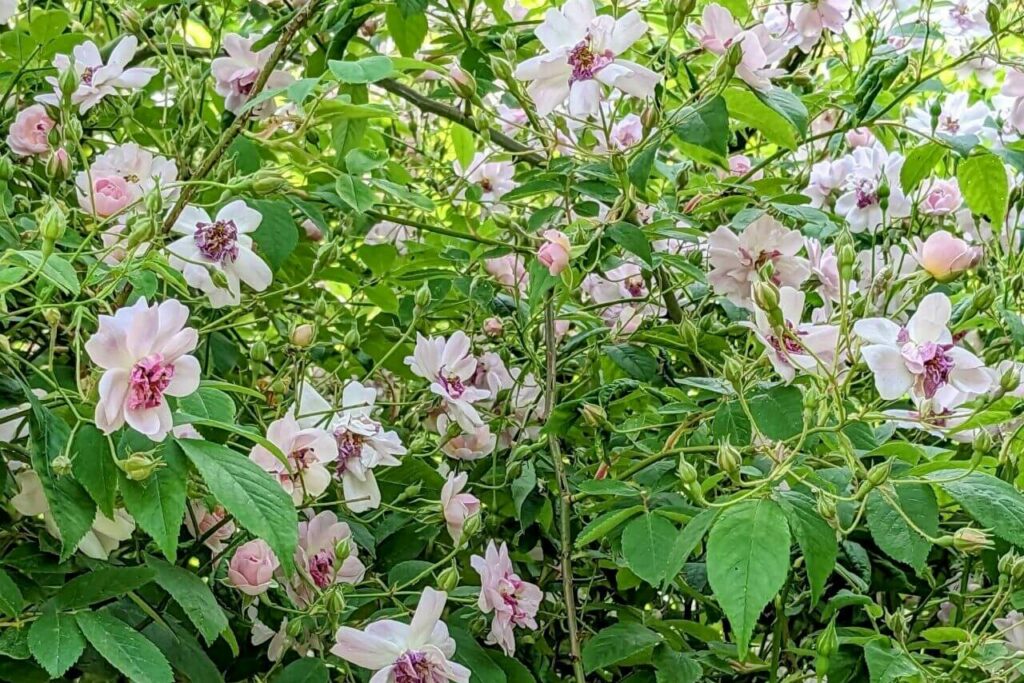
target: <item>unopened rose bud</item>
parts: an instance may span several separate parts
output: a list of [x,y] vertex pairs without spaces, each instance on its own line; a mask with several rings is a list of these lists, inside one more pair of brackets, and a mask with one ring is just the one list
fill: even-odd
[[415,305],[420,308],[426,308],[431,303],[432,295],[429,286],[424,282],[415,293],[414,300]]
[[129,33],[137,34],[143,30],[143,21],[142,16],[136,9],[128,7],[120,12],[120,17],[122,22]]
[[441,572],[439,576],[438,575],[437,585],[439,589],[446,592],[450,592],[458,586],[460,578],[459,572],[454,566],[450,566]]
[[215,286],[220,289],[229,289],[229,284],[224,272],[219,269],[211,269],[209,272],[210,278]]
[[340,587],[336,585],[326,596],[325,602],[329,615],[339,615],[344,611],[346,603],[344,594]]
[[47,308],[43,310],[43,317],[51,329],[55,329],[59,326],[61,319],[61,314],[59,309],[55,308]]
[[733,43],[728,49],[725,56],[725,65],[730,71],[734,70],[742,62],[743,54],[740,43]]
[[741,388],[743,382],[744,366],[742,362],[734,356],[730,356],[725,361],[723,365],[723,375],[737,391]]
[[47,176],[55,180],[64,180],[70,176],[71,168],[70,159],[67,151],[62,146],[53,152],[47,161],[46,168]]
[[953,536],[953,547],[958,551],[965,554],[979,554],[994,547],[993,541],[985,531],[968,527],[957,529]]
[[143,481],[149,478],[158,467],[162,466],[162,461],[155,459],[147,453],[137,452],[131,454],[128,458],[116,462],[127,478],[133,481]]
[[297,347],[304,348],[311,345],[315,338],[315,330],[313,325],[307,323],[296,326],[291,332],[289,339],[292,344]]
[[67,68],[60,75],[58,79],[58,85],[64,98],[68,98],[77,90],[79,83],[79,74],[72,68]]
[[513,71],[508,61],[500,56],[495,55],[491,55],[490,60],[491,70],[497,78],[508,83],[513,81]]
[[983,285],[977,292],[973,298],[971,307],[976,311],[981,312],[987,311],[993,304],[996,298],[996,294],[994,288],[990,285]]
[[320,242],[324,237],[323,232],[311,219],[307,219],[302,223],[302,227],[307,238],[311,241],[316,242]]
[[867,475],[867,480],[875,487],[882,485],[887,481],[890,475],[892,463],[889,459],[876,465],[870,469]]
[[764,281],[759,281],[753,285],[753,298],[756,305],[767,315],[772,326],[777,328],[784,327],[785,323],[779,303],[779,289],[772,283]]
[[998,562],[997,567],[998,571],[1002,574],[1009,576],[1012,574],[1013,567],[1016,562],[1017,558],[1016,554],[1011,550],[1001,556]]
[[469,517],[465,522],[463,526],[463,532],[461,538],[463,542],[467,539],[475,535],[481,529],[481,522],[479,513]]
[[145,200],[145,205],[148,212],[154,215],[161,214],[163,209],[163,197],[161,191],[152,191],[147,194]]
[[502,50],[513,59],[518,48],[518,39],[515,32],[512,30],[508,30],[501,36],[500,43]]
[[250,348],[250,359],[256,363],[262,363],[266,361],[269,354],[267,344],[262,340],[257,340]]
[[291,640],[296,640],[302,636],[305,629],[305,619],[300,616],[288,622],[286,629],[286,633]]
[[351,554],[351,541],[347,538],[342,538],[335,546],[334,553],[336,562],[334,566],[341,566],[348,558]]
[[1005,393],[1010,393],[1015,391],[1020,385],[1020,372],[1011,366],[1000,378],[999,385],[1001,390]]
[[8,181],[13,177],[15,168],[13,163],[9,157],[4,155],[0,157],[0,180]]
[[816,499],[816,508],[821,517],[827,521],[834,521],[837,516],[837,507],[835,502],[832,498],[822,495]]
[[65,455],[59,455],[50,462],[50,468],[55,475],[60,476],[70,475],[72,469],[72,461]]
[[501,320],[495,317],[490,317],[485,320],[483,324],[483,333],[492,338],[496,338],[501,336],[503,332],[503,324]]
[[343,340],[344,346],[349,349],[358,349],[361,343],[361,337],[358,330],[352,327],[346,334]]
[[475,97],[477,90],[477,84],[473,75],[457,64],[453,64],[448,70],[449,84],[454,92],[464,99],[471,99]]
[[839,643],[834,618],[829,624],[819,635],[816,644],[816,653],[820,656],[828,658],[838,650]]
[[328,305],[324,296],[320,296],[314,305],[314,314],[319,318],[326,316],[328,312]]
[[650,131],[657,127],[661,117],[660,109],[655,104],[648,104],[643,110],[641,114],[641,121],[644,131]]
[[581,416],[586,424],[591,427],[599,427],[607,423],[607,415],[605,411],[600,405],[588,403],[584,403],[580,409]]
[[728,475],[731,479],[736,480],[739,475],[742,462],[742,457],[738,450],[728,442],[720,445],[717,453],[716,462],[719,469]]
[[267,195],[279,192],[291,186],[287,180],[280,176],[275,174],[261,174],[252,180],[251,187],[254,193],[258,195]]
[[979,430],[972,443],[972,445],[974,452],[984,455],[990,452],[993,446],[993,441],[991,435],[986,430]]
[[67,218],[60,206],[55,201],[51,201],[49,205],[39,221],[39,233],[45,243],[49,243],[51,246],[59,240],[65,233],[67,225]]
[[696,483],[698,479],[698,474],[696,470],[685,458],[681,456],[679,461],[678,470],[678,475],[682,483],[687,486],[690,486]]
[[907,626],[905,617],[898,607],[896,612],[887,613],[884,620],[894,636],[897,640],[902,640],[905,636],[907,632]]
[[847,242],[840,247],[838,258],[838,263],[841,277],[843,281],[848,281],[852,280],[856,277],[857,263],[857,258],[856,251],[853,245]]

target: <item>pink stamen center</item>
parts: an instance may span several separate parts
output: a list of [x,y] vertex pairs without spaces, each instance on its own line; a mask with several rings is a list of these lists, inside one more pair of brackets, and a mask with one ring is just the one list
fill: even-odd
[[194,235],[195,242],[202,255],[209,259],[218,263],[232,263],[237,258],[239,250],[237,243],[238,232],[235,223],[230,220],[217,220],[212,223],[197,223]]
[[593,52],[589,36],[573,47],[568,56],[568,62],[572,69],[572,73],[570,77],[570,84],[593,79],[598,72],[614,60],[614,54],[609,50],[599,53]]
[[445,375],[443,369],[438,375],[438,381],[452,399],[459,399],[467,389],[461,378],[455,375]]
[[144,408],[155,408],[162,404],[163,393],[172,381],[174,374],[174,365],[164,362],[162,354],[154,354],[143,359],[134,365],[130,374],[130,385],[128,399],[128,407],[133,410]]
[[360,458],[365,437],[350,431],[342,429],[334,431],[334,435],[338,450],[338,458],[336,462],[336,475],[339,479],[349,470],[349,461]]
[[333,582],[333,574],[334,554],[330,551],[326,549],[317,553],[309,559],[308,566],[309,575],[317,587],[324,589]]
[[448,679],[444,672],[428,659],[425,653],[417,651],[406,651],[395,662],[392,671],[395,683],[445,683]]

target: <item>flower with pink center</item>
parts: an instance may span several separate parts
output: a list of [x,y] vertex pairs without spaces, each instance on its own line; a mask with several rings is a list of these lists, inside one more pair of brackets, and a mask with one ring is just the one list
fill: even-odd
[[950,41],[959,40],[968,40],[987,37],[991,35],[991,30],[986,11],[989,5],[988,0],[954,0],[950,6],[942,8],[938,13],[938,21],[943,36]]
[[415,228],[388,221],[382,221],[373,225],[364,238],[364,243],[368,245],[393,244],[400,256],[408,253],[407,242],[418,240],[418,232]]
[[565,234],[557,230],[546,230],[543,235],[545,241],[537,251],[537,260],[548,269],[550,275],[557,276],[567,267],[571,257],[571,244]]
[[793,21],[796,32],[801,36],[800,49],[805,52],[809,52],[820,40],[825,29],[835,34],[842,34],[850,14],[852,4],[851,0],[812,0],[805,3],[797,3],[793,8]]
[[[497,211],[505,209],[500,203],[500,198],[516,187],[518,183],[513,179],[515,172],[515,166],[510,161],[488,161],[489,155],[480,151],[473,158],[465,169],[459,161],[453,162],[453,167],[456,174],[465,180],[467,184],[477,186],[480,190],[480,201],[492,211]],[[462,191],[459,196],[463,197],[466,192]]]
[[[183,236],[167,246],[170,265],[180,271],[189,285],[201,290],[208,296],[211,306],[217,308],[229,305],[237,306],[241,299],[240,283],[244,283],[257,292],[262,292],[271,284],[273,275],[269,267],[254,251],[251,234],[259,227],[263,217],[259,212],[249,207],[241,200],[235,200],[224,206],[212,220],[204,209],[191,205],[186,206],[172,227],[172,231]],[[213,276],[214,272],[221,274],[226,287],[218,285]]]
[[943,229],[930,234],[923,242],[918,238],[914,238],[914,257],[924,270],[941,282],[947,282],[955,279],[962,273],[977,266],[982,259],[983,251],[981,247],[973,246]]
[[84,345],[91,360],[105,370],[99,382],[99,400],[96,407],[95,420],[97,427],[106,434],[112,433],[126,423],[132,428],[154,441],[162,441],[172,427],[171,411],[165,396],[180,397],[190,395],[199,388],[200,368],[197,358],[187,354],[199,343],[196,329],[186,326],[189,309],[174,299],[150,306],[143,297],[134,304],[120,309],[113,316],[99,315],[99,329]]
[[594,131],[598,141],[596,149],[601,152],[607,152],[612,150],[627,151],[642,141],[644,133],[641,118],[634,113],[630,113],[614,123],[610,130],[610,134],[606,140],[603,131]]
[[110,94],[129,94],[143,88],[158,73],[158,69],[145,67],[126,68],[134,60],[138,42],[135,36],[128,36],[121,39],[110,54],[109,60],[105,63],[96,44],[89,40],[74,47],[71,56],[62,53],[55,56],[53,63],[58,72],[58,77],[48,76],[45,81],[53,87],[53,92],[37,96],[35,101],[57,108],[63,97],[60,86],[60,77],[68,70],[74,71],[78,78],[78,86],[71,95],[71,103],[78,106],[80,113],[85,113]]
[[336,633],[336,643],[331,649],[331,653],[352,664],[377,672],[369,680],[378,683],[470,683],[470,669],[450,660],[456,649],[455,641],[450,637],[447,626],[440,620],[447,597],[446,593],[426,587],[423,592],[410,624],[387,619],[374,622],[362,630],[342,626]]
[[940,111],[933,131],[931,106],[915,107],[907,118],[906,123],[911,129],[926,135],[936,133],[955,137],[960,136],[977,135],[981,132],[990,113],[988,107],[983,100],[970,105],[968,92],[954,92],[945,97],[940,104]]
[[328,401],[307,382],[303,383],[295,411],[298,422],[303,428],[323,428],[333,437],[335,453],[333,477],[341,482],[346,505],[353,512],[362,512],[380,507],[381,495],[373,470],[378,466],[393,467],[401,464],[397,457],[407,452],[397,433],[386,430],[372,415],[378,391],[353,380],[344,386],[340,409],[336,410]]
[[735,73],[752,88],[763,91],[771,87],[771,78],[781,75],[784,71],[770,66],[784,56],[787,49],[785,43],[775,39],[763,24],[758,24],[749,29],[744,30],[735,20],[729,11],[716,3],[711,3],[704,8],[701,23],[689,25],[689,31],[700,42],[701,47],[718,56],[724,56],[734,44],[739,44],[741,53],[740,63],[736,66]]
[[543,594],[536,585],[522,580],[514,571],[505,542],[498,548],[490,540],[483,557],[475,555],[471,557],[471,565],[481,577],[481,589],[478,605],[483,614],[494,614],[487,643],[499,645],[508,657],[514,655],[515,643],[513,631],[515,627],[536,630],[538,626],[535,619]]
[[708,237],[708,256],[712,269],[708,275],[708,281],[716,293],[726,297],[732,304],[752,310],[751,286],[760,279],[760,270],[768,264],[772,265],[771,281],[777,285],[798,288],[811,275],[807,260],[796,255],[804,246],[803,238],[798,231],[788,229],[768,214],[763,214],[737,235],[725,226],[721,226]]
[[190,534],[196,539],[203,538],[203,544],[215,554],[221,553],[225,548],[226,541],[237,531],[234,522],[229,520],[225,521],[228,515],[222,506],[216,505],[211,509],[202,501],[190,500],[184,519],[185,525]]
[[465,523],[471,517],[480,513],[481,506],[480,502],[475,496],[463,492],[469,477],[466,473],[457,474],[450,473],[441,491],[440,502],[449,535],[455,543],[459,544]]
[[883,400],[897,400],[909,392],[914,399],[934,399],[937,406],[943,408],[952,404],[959,392],[975,395],[986,392],[991,384],[991,378],[982,361],[969,351],[954,344],[948,325],[951,314],[951,303],[943,293],[932,293],[925,297],[905,327],[883,318],[873,318],[856,321],[853,332],[864,342],[860,353],[874,375],[876,388]]
[[98,176],[93,179],[87,200],[88,204],[81,207],[99,218],[106,218],[119,213],[129,206],[133,202],[128,184],[123,178],[117,176]]
[[130,206],[135,211],[142,210],[142,201],[150,192],[158,192],[166,201],[177,197],[179,190],[174,184],[177,179],[177,167],[174,161],[154,154],[134,143],[124,143],[110,148],[92,161],[89,169],[78,173],[75,180],[79,205],[86,212],[102,217],[113,215]]
[[529,285],[529,275],[523,257],[519,254],[508,254],[501,256],[484,260],[484,268],[499,284],[510,289],[517,289],[524,294],[527,290]]
[[468,432],[484,424],[473,403],[490,398],[490,392],[474,387],[470,381],[476,373],[477,361],[470,353],[470,340],[464,332],[458,331],[448,338],[440,337],[426,338],[418,334],[413,356],[407,356],[404,360],[414,374],[430,381],[430,391],[442,398],[447,414]]
[[826,208],[839,195],[847,180],[853,164],[852,157],[844,156],[834,161],[828,160],[817,162],[811,167],[808,186],[801,193],[811,199],[810,205],[816,208]]
[[[883,220],[891,221],[911,216],[911,203],[903,192],[900,182],[900,173],[905,159],[897,152],[888,153],[883,147],[861,147],[853,150],[851,165],[843,186],[843,192],[836,202],[835,211],[845,217],[851,232],[858,233],[866,230],[872,232],[883,225]],[[888,188],[887,208],[882,210],[882,185]]]
[[[305,607],[314,602],[318,591],[340,583],[356,584],[362,581],[366,568],[358,558],[358,548],[353,540],[349,524],[339,521],[334,511],[325,510],[313,516],[312,511],[308,511],[309,519],[299,523],[298,528],[299,541],[295,551],[295,562],[298,572],[285,587],[289,596],[298,607]],[[343,544],[347,549],[346,554],[339,556],[338,549]]]
[[43,105],[34,104],[17,113],[14,123],[10,126],[7,142],[13,154],[20,156],[40,156],[48,154],[50,150],[48,135],[55,125],[55,121],[48,115]]
[[249,596],[256,596],[266,592],[273,584],[273,575],[280,565],[279,560],[266,542],[261,539],[255,539],[237,547],[229,563],[227,572],[228,580],[232,586]]
[[700,23],[688,25],[689,32],[699,41],[701,48],[719,56],[723,56],[734,43],[736,38],[743,30],[742,26],[736,21],[730,11],[716,3],[710,3],[704,7]]
[[546,116],[567,100],[569,114],[580,119],[598,114],[603,95],[602,85],[609,86],[634,97],[645,98],[652,96],[661,76],[647,68],[619,57],[647,32],[648,26],[635,9],[618,19],[608,15],[598,16],[592,0],[569,0],[559,9],[548,9],[543,22],[535,29],[535,34],[547,51],[520,64],[515,71],[515,78],[531,82],[526,90],[536,105],[539,116]]
[[817,292],[829,309],[831,302],[839,302],[841,291],[841,280],[837,257],[834,246],[824,247],[818,240],[811,238],[805,238],[805,245],[812,274],[818,282]]
[[293,411],[289,411],[284,417],[271,423],[267,433],[267,439],[281,450],[287,460],[283,462],[268,449],[258,443],[250,450],[250,459],[274,477],[291,496],[295,504],[300,505],[307,497],[316,499],[327,490],[332,478],[329,465],[337,459],[338,451],[332,434],[323,429],[313,428],[303,429],[293,415]]
[[838,351],[839,327],[832,325],[807,324],[801,322],[805,298],[804,293],[791,287],[780,287],[779,292],[779,303],[784,325],[780,330],[771,324],[768,314],[759,307],[754,307],[754,323],[744,323],[752,329],[763,346],[773,367],[787,383],[792,382],[798,373],[814,375],[826,375],[835,373],[842,354]]
[[938,216],[943,216],[951,214],[958,210],[962,204],[963,200],[957,179],[934,179],[924,188],[923,193],[918,205],[921,212],[927,215]]
[[[215,91],[225,98],[225,109],[236,115],[240,114],[251,97],[258,93],[253,92],[259,74],[270,59],[274,49],[273,42],[257,52],[251,47],[260,37],[256,36],[246,38],[234,33],[228,33],[223,40],[223,46],[227,56],[215,58],[211,65],[211,72],[215,80]],[[287,71],[273,70],[264,87],[270,90],[287,86],[295,80]],[[273,97],[255,106],[252,115],[257,118],[264,118],[271,115],[274,110]]]
[[503,359],[496,353],[489,351],[479,355],[474,374],[470,381],[473,387],[487,390],[490,399],[496,399],[501,391],[511,389],[514,385],[514,381]]

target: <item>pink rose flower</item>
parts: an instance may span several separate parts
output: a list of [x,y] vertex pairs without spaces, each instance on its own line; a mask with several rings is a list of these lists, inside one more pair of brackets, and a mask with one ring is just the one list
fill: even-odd
[[927,187],[924,195],[919,204],[920,211],[927,215],[941,216],[953,213],[962,205],[962,196],[957,179],[935,179]]
[[505,254],[507,255],[489,259],[485,259],[484,264],[485,270],[503,286],[509,288],[518,288],[523,294],[527,291],[529,283],[529,275],[521,256],[517,254]]
[[203,503],[199,501],[189,501],[190,511],[186,512],[184,520],[185,525],[190,534],[197,539],[205,536],[203,543],[215,554],[222,552],[226,541],[233,535],[236,529],[234,522],[230,521],[222,523],[226,515],[224,508],[218,505],[212,511]]
[[[272,43],[256,53],[251,47],[260,36],[251,36],[246,38],[234,33],[229,33],[224,37],[223,46],[227,56],[214,59],[211,65],[211,72],[215,79],[215,91],[225,98],[225,109],[236,115],[241,113],[249,99],[256,94],[253,90],[259,74],[270,58],[274,48]],[[273,70],[264,87],[269,90],[288,86],[294,79],[290,74],[281,70]],[[272,98],[261,103],[254,108],[252,115],[257,118],[265,118],[273,113],[274,103]]]
[[279,568],[279,560],[266,542],[261,539],[256,539],[239,546],[232,557],[228,567],[228,577],[230,584],[247,595],[254,596],[262,594],[270,588],[274,572]]
[[503,332],[503,324],[501,320],[495,317],[490,317],[485,320],[482,327],[484,334],[493,338],[500,337]]
[[35,156],[47,154],[50,150],[48,135],[55,125],[55,121],[49,117],[42,105],[37,104],[28,107],[18,113],[9,131],[7,142],[13,154],[20,156]]
[[404,360],[414,374],[431,382],[430,391],[444,401],[447,414],[465,430],[470,431],[484,424],[474,404],[491,396],[489,391],[474,387],[469,383],[476,373],[477,361],[470,353],[470,340],[464,332],[457,331],[448,338],[440,337],[425,338],[418,333],[413,355],[407,356]]
[[[146,86],[158,72],[157,68],[141,67],[127,67],[135,58],[138,42],[136,36],[128,36],[118,41],[105,64],[97,44],[87,41],[74,47],[71,55],[57,54],[52,61],[60,76],[70,70],[78,76],[78,86],[71,96],[71,102],[79,107],[79,113],[85,113],[110,94],[130,94]],[[44,80],[53,87],[53,92],[37,96],[36,101],[58,108],[63,97],[57,77],[49,76]]]
[[914,257],[925,271],[941,282],[953,280],[963,272],[977,266],[984,254],[980,247],[973,246],[944,230],[933,232],[925,241],[915,238],[915,248]]
[[80,205],[83,210],[101,218],[105,218],[119,213],[132,203],[132,197],[127,181],[119,176],[97,176],[92,179],[91,192],[88,196],[79,195]]
[[274,477],[291,496],[294,503],[299,506],[306,497],[317,498],[327,490],[333,477],[327,466],[337,460],[338,450],[332,433],[318,428],[303,429],[294,416],[293,410],[284,417],[271,423],[268,428],[267,439],[279,448],[287,460],[287,464],[283,462],[272,452],[258,443],[250,450],[250,459]]
[[458,543],[462,535],[464,525],[467,520],[480,512],[480,501],[474,496],[468,493],[462,493],[469,476],[465,473],[457,474],[449,473],[447,480],[442,489],[440,499],[443,513],[449,534],[454,542]]
[[538,260],[546,267],[552,276],[558,276],[568,265],[571,255],[571,245],[565,234],[557,230],[546,230],[543,235],[546,241],[539,249],[537,255]]
[[127,422],[129,426],[155,441],[162,441],[173,427],[170,409],[164,395],[180,397],[192,394],[199,386],[200,370],[199,361],[188,353],[196,348],[199,333],[186,325],[189,309],[174,299],[150,306],[143,297],[133,305],[119,309],[113,316],[99,315],[99,329],[84,345],[91,360],[106,371],[99,381],[99,399],[95,414],[96,425],[106,434],[114,432]]
[[[355,584],[362,581],[366,568],[358,558],[358,548],[354,542],[349,525],[344,522],[339,522],[334,512],[325,510],[298,525],[299,542],[295,552],[295,561],[298,571],[286,588],[291,599],[299,606],[306,606],[313,602],[316,596],[314,588],[322,590],[339,583]],[[347,554],[339,557],[338,548],[343,542],[347,547]]]
[[538,626],[535,619],[543,594],[536,585],[523,581],[514,571],[505,542],[498,549],[492,540],[488,545],[484,557],[475,555],[471,557],[471,564],[481,577],[481,588],[478,605],[483,614],[494,613],[490,632],[486,642],[490,644],[498,644],[509,657],[515,653],[514,627],[525,627],[535,631]]
[[870,129],[866,127],[858,127],[846,132],[845,139],[850,148],[855,149],[859,147],[864,147],[872,145],[877,141]]

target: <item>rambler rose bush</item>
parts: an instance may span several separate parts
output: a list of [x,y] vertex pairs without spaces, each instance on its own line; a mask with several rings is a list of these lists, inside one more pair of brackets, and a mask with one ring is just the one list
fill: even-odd
[[0,84],[5,129],[0,174],[0,681],[369,683],[1014,681],[1024,677],[1024,239],[1024,4],[1002,0],[817,0],[787,3],[744,0],[373,2],[362,0],[131,2],[0,0]]

